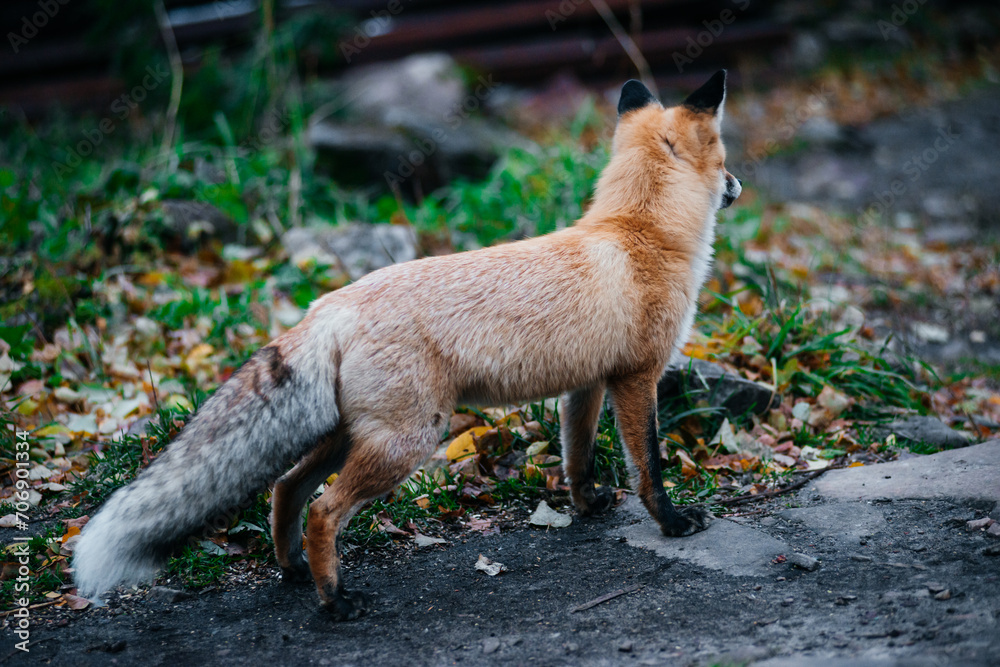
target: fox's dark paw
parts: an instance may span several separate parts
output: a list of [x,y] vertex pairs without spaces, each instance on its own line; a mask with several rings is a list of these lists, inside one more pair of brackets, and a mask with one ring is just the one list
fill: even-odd
[[594,499],[591,503],[591,508],[590,513],[593,514],[601,513],[608,509],[614,503],[614,492],[609,486],[600,486],[595,489],[594,495]]
[[335,621],[345,621],[357,619],[369,612],[373,606],[369,596],[359,591],[338,590],[336,594],[330,602],[323,604],[323,608]]
[[711,519],[711,515],[704,507],[690,506],[677,509],[669,519],[660,522],[662,533],[669,537],[684,537],[706,529]]
[[614,502],[614,492],[609,486],[602,486],[589,489],[575,498],[575,503],[578,513],[583,517],[587,517],[592,515],[601,513],[608,509]]
[[307,560],[303,554],[298,559],[292,560],[290,566],[281,568],[282,581],[288,583],[297,583],[312,582],[313,578]]

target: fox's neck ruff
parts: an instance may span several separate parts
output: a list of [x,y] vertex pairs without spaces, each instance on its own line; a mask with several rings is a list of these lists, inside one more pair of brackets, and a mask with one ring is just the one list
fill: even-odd
[[707,239],[709,247],[714,236],[714,225],[717,206],[713,206],[712,196],[671,181],[670,175],[648,168],[648,162],[634,152],[613,156],[598,181],[593,203],[581,224],[586,221],[612,221],[617,225],[642,229],[646,228],[658,230],[676,243],[675,250],[694,256],[704,254]]

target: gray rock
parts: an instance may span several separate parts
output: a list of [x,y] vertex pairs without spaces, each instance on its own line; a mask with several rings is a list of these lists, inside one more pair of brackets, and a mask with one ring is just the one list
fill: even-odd
[[343,120],[317,122],[310,127],[308,139],[317,152],[317,165],[339,182],[351,185],[376,184],[418,197],[459,177],[484,178],[502,150],[513,145],[531,146],[530,141],[498,124],[484,119],[480,113],[496,86],[491,77],[482,76],[467,88],[462,73],[451,58],[443,53],[413,56],[396,62],[357,68],[344,78],[344,105],[347,109]]
[[682,393],[687,393],[695,400],[705,399],[714,407],[724,409],[733,417],[741,416],[749,412],[762,413],[780,403],[780,396],[772,393],[770,389],[764,386],[729,373],[720,365],[698,359],[685,359],[675,367],[670,368],[660,380],[657,387],[660,404]]
[[779,515],[786,520],[802,524],[822,535],[853,543],[863,538],[877,533],[885,529],[887,525],[883,513],[878,507],[866,504],[848,503],[832,503],[815,506],[782,510]]
[[986,443],[883,464],[835,470],[831,470],[810,484],[821,496],[828,499],[873,501],[880,498],[905,499],[950,499],[959,501],[1000,502],[1000,440],[994,440]]
[[195,247],[198,243],[208,239],[219,239],[225,242],[231,242],[237,239],[238,233],[237,226],[233,220],[219,209],[207,202],[173,199],[163,199],[160,204],[163,215],[163,224],[169,234],[176,236],[186,247]]
[[789,565],[803,569],[811,572],[820,568],[820,561],[817,559],[802,553],[794,552],[785,559]]
[[155,600],[170,604],[176,603],[190,598],[192,595],[186,591],[160,586],[156,586],[150,589],[148,596],[150,600]]
[[490,654],[494,653],[499,649],[501,644],[498,638],[493,637],[489,637],[484,639],[482,645],[482,649],[484,654]]
[[872,428],[872,434],[878,438],[885,438],[892,433],[904,443],[926,443],[937,446],[954,448],[967,446],[970,442],[968,437],[952,429],[935,417],[923,416],[912,416],[896,420],[888,424]]
[[340,268],[346,272],[351,279],[355,280],[370,272],[392,264],[411,260],[417,258],[417,244],[414,231],[409,226],[389,225],[348,224],[343,226],[332,227],[295,228],[285,233],[281,242],[295,264],[310,259]]
[[461,70],[449,55],[442,53],[431,53],[411,56],[397,61],[352,68],[344,78],[345,96],[351,108],[361,114],[378,117],[384,121],[403,110],[410,113],[442,118],[454,109],[459,107],[467,93]]
[[636,497],[630,495],[621,509],[641,520],[637,523],[626,527],[617,532],[619,536],[624,536],[630,546],[647,549],[664,558],[677,559],[734,576],[769,576],[772,572],[772,560],[779,554],[791,552],[788,544],[765,533],[724,519],[715,519],[707,529],[681,539],[665,539],[656,523],[648,515]]

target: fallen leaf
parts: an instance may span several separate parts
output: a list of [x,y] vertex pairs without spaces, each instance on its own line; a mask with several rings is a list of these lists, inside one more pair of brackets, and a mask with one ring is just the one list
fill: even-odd
[[66,601],[66,606],[74,610],[80,610],[88,607],[91,603],[91,601],[82,597],[68,593],[65,593],[63,597]]
[[481,554],[480,555],[474,567],[476,570],[484,572],[489,576],[496,576],[509,570],[503,563],[493,561]]
[[540,501],[539,505],[529,519],[531,525],[552,527],[557,528],[568,527],[572,522],[572,517],[555,511],[544,501]]
[[392,535],[409,536],[410,533],[401,529],[394,525],[390,518],[385,510],[376,514],[375,519],[380,525],[381,530]]
[[482,435],[493,429],[487,426],[481,426],[472,428],[455,438],[448,446],[446,450],[446,455],[449,461],[458,461],[466,458],[476,453],[476,446],[474,437]]
[[422,533],[415,531],[414,534],[414,541],[417,547],[425,547],[438,544],[447,544],[447,539],[432,537],[424,535]]
[[491,519],[477,519],[473,518],[468,522],[467,527],[471,530],[483,533],[484,535],[497,534],[499,533],[499,528]]

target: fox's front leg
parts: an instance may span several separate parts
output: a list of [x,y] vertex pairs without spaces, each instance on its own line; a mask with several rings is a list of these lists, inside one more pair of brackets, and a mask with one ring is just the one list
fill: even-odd
[[614,493],[606,486],[594,488],[595,464],[595,442],[599,418],[605,392],[605,385],[601,383],[593,386],[577,389],[562,396],[560,403],[561,438],[566,477],[571,489],[572,498],[579,513],[584,517],[602,511],[610,506]]
[[638,474],[637,487],[638,495],[647,509],[658,523],[664,535],[677,537],[689,535],[707,528],[708,514],[702,508],[687,507],[679,510],[673,506],[662,483],[658,437],[656,375],[646,374],[619,378],[609,383],[620,432]]

